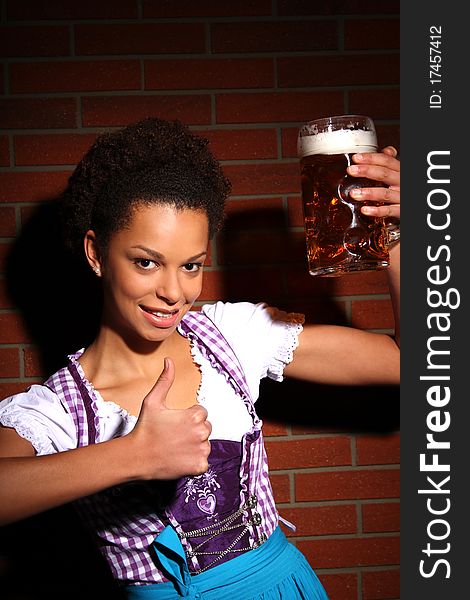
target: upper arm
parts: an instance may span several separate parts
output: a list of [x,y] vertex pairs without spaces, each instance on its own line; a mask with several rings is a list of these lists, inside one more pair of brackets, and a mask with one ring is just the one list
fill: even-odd
[[4,458],[7,457],[26,457],[35,456],[36,453],[31,443],[19,435],[14,429],[6,427],[0,426],[0,457]]
[[295,350],[292,362],[286,367],[284,372],[286,376],[324,384],[343,385],[378,385],[383,384],[394,385],[399,383],[400,360],[399,349],[391,336],[380,334],[372,333],[348,327],[325,325],[306,325],[299,337],[299,347]]

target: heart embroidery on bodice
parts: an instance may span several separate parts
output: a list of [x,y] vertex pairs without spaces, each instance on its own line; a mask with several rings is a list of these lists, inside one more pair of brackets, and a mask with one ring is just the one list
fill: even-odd
[[200,510],[209,515],[213,515],[215,510],[216,504],[216,497],[211,493],[204,497],[200,497],[197,501],[197,505]]

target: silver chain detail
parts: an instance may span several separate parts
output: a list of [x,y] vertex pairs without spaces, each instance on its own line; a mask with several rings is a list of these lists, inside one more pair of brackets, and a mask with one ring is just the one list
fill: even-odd
[[[258,525],[262,522],[259,513],[254,512],[252,518],[245,522],[234,525],[231,524],[248,509],[254,508],[257,504],[257,499],[255,495],[251,495],[242,507],[221,521],[202,528],[186,532],[182,531],[179,535],[180,539],[185,539],[209,536],[187,553],[188,558],[203,556],[215,555],[217,557],[213,561],[203,568],[196,571],[195,574],[202,573],[210,568],[228,554],[232,552],[242,552],[250,550],[259,546],[266,540],[266,536],[263,535],[260,542],[255,543],[254,547],[250,546],[237,549],[233,549],[236,545],[249,531],[249,525]],[[204,552],[199,549],[220,534],[229,531],[243,528],[239,534],[229,546],[224,551],[210,551]]]

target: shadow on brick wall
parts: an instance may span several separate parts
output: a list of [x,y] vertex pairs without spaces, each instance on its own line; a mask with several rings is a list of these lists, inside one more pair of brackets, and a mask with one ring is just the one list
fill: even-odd
[[74,258],[62,242],[59,221],[57,199],[41,203],[24,225],[7,259],[7,290],[15,306],[19,309],[30,340],[36,345],[40,357],[42,370],[45,375],[51,374],[64,365],[67,355],[90,343],[96,332],[101,310],[99,285],[85,261]]
[[318,385],[286,378],[282,385],[268,379],[262,381],[260,390],[260,400],[257,405],[257,411],[260,418],[276,422],[320,430],[354,433],[372,433],[385,434],[398,431],[400,423],[400,399],[399,386],[336,386]]
[[222,300],[233,301],[265,302],[283,310],[307,313],[311,322],[347,325],[347,316],[340,302],[336,300],[337,291],[335,278],[313,278],[308,275],[305,236],[303,229],[290,227],[288,218],[283,208],[258,208],[255,200],[252,206],[236,213],[229,213],[224,223],[224,227],[217,240],[217,258],[221,271],[220,275],[223,294]]

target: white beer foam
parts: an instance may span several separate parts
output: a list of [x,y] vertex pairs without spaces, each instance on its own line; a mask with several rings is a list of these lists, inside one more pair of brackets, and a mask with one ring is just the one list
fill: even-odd
[[330,131],[308,135],[298,137],[298,154],[300,157],[313,154],[337,154],[363,152],[375,152],[377,149],[376,135],[374,131],[343,129],[345,130]]

